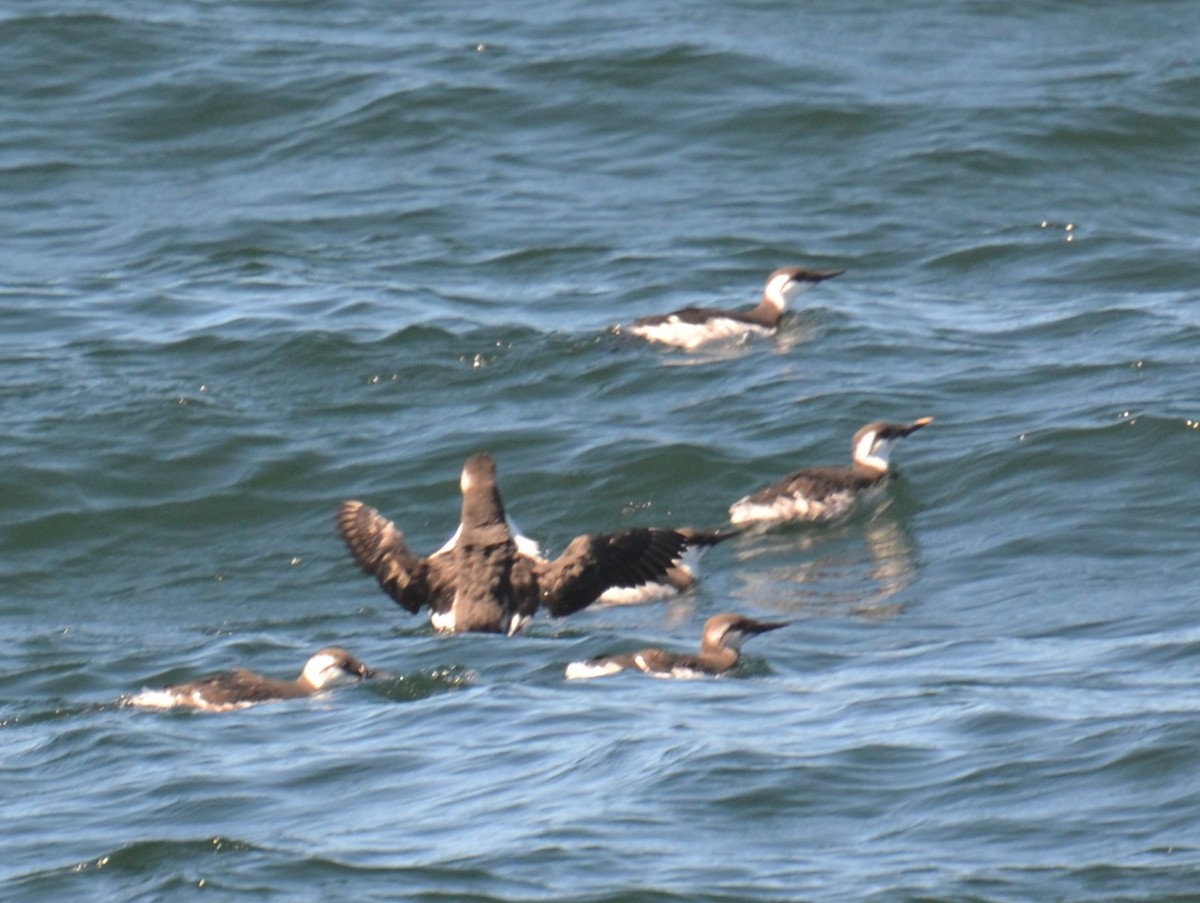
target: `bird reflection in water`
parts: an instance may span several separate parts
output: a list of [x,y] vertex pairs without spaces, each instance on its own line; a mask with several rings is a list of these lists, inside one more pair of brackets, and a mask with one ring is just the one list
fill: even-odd
[[826,616],[849,615],[872,618],[889,618],[899,614],[903,603],[894,597],[910,586],[916,575],[916,542],[903,521],[884,504],[864,522],[855,519],[827,527],[780,531],[744,537],[732,551],[739,566],[732,596],[762,610],[773,610],[798,615]]

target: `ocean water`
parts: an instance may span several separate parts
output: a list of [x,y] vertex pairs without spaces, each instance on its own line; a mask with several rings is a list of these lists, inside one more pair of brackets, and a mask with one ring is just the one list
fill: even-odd
[[[1194,899],[1200,884],[1200,545],[1200,285],[1196,153],[1200,140],[1200,6],[1182,0],[1039,2],[440,3],[33,0],[0,10],[0,617],[0,899],[28,901],[181,899],[571,901],[1152,901]],[[458,472],[469,453],[493,451],[511,515],[553,551],[581,532],[644,524],[718,526],[732,501],[803,464],[844,462],[863,422],[936,418],[896,452],[900,475],[875,503],[837,525],[739,537],[710,552],[700,587],[670,604],[594,608],[515,637],[441,636],[391,603],[349,560],[331,524],[339,500],[360,497],[395,519],[417,550],[436,549],[457,525]],[[123,695],[238,665],[285,677],[324,645],[341,644],[392,678],[225,715],[144,712],[114,705]],[[847,270],[803,296],[774,339],[691,354],[627,343],[610,326],[682,306],[752,305],[769,271],[788,263]],[[568,661],[649,644],[692,649],[706,617],[726,609],[793,622],[749,644],[738,673],[716,681],[563,680]]]

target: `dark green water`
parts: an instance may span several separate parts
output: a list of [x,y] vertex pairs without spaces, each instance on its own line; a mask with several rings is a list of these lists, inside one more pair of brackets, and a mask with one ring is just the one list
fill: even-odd
[[[702,5],[46,2],[0,11],[0,619],[8,639],[0,675],[0,897],[19,901],[229,899],[1018,901],[1191,899],[1200,885],[1199,697],[1200,325],[1195,153],[1200,143],[1200,7],[1190,3],[743,3]],[[394,517],[418,550],[438,547],[457,524],[458,470],[470,452],[492,450],[512,516],[554,551],[579,532],[640,524],[720,524],[731,501],[803,464],[843,462],[862,423],[936,417],[896,453],[902,475],[876,506],[836,526],[740,538],[711,552],[700,589],[670,605],[593,609],[516,638],[435,636],[356,571],[331,527],[337,502],[360,497]],[[284,677],[324,644],[342,644],[395,679],[223,716],[145,713],[111,705],[120,695],[240,664]],[[619,343],[607,327],[678,307],[752,304],[768,272],[786,263],[847,270],[803,297],[775,340],[695,356]],[[568,661],[649,643],[689,649],[707,616],[728,609],[795,622],[751,644],[739,675],[718,681],[563,681]]]

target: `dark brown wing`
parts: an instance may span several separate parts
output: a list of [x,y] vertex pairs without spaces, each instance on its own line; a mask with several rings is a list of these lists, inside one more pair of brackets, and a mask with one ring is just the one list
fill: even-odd
[[570,615],[588,606],[610,587],[632,587],[661,580],[687,548],[687,539],[677,531],[653,528],[635,528],[609,534],[593,534],[576,537],[561,556],[554,561],[538,565],[537,574],[541,604],[555,617]]
[[416,613],[431,599],[429,562],[411,553],[406,544],[402,532],[390,521],[373,508],[357,501],[345,501],[339,506],[336,517],[337,528],[351,554],[363,570],[376,578],[379,584],[390,597],[409,612]]
[[572,663],[567,670],[567,677],[572,678],[590,678],[606,676],[625,670],[638,670],[633,654],[605,656],[581,662]]
[[269,678],[244,669],[236,669],[230,672],[212,675],[175,688],[181,696],[198,692],[207,704],[215,706],[234,705],[241,703],[257,703],[271,700],[295,698],[308,695],[297,683]]
[[676,529],[684,537],[689,547],[705,549],[745,532],[739,528],[701,528],[681,527]]
[[745,316],[744,312],[689,307],[663,315],[650,316],[638,319],[633,322],[632,326],[655,326],[662,325],[674,319],[679,322],[690,325],[702,325],[715,318],[742,320]]
[[717,673],[715,668],[698,656],[692,655],[672,653],[661,649],[649,648],[641,651],[633,656],[636,666],[647,674],[671,674],[674,669],[684,669],[692,672],[708,674]]
[[856,492],[866,488],[876,482],[878,478],[864,475],[849,468],[837,467],[818,467],[800,470],[788,475],[776,483],[749,496],[746,501],[756,504],[769,504],[781,496],[797,496],[812,500],[819,500],[838,492]]

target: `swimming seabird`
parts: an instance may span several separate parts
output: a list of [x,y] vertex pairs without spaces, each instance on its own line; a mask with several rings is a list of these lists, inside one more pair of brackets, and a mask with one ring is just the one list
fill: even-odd
[[797,470],[776,483],[743,498],[730,507],[730,521],[737,526],[792,521],[824,522],[843,516],[852,509],[860,493],[883,484],[889,475],[889,454],[900,440],[933,421],[933,417],[924,417],[907,424],[876,421],[861,428],[852,439],[852,467],[816,467]]
[[193,681],[156,690],[147,690],[126,700],[129,705],[151,708],[188,707],[206,711],[220,712],[243,708],[259,703],[310,696],[324,689],[373,677],[375,673],[343,649],[331,647],[320,650],[309,659],[299,677],[291,681],[272,678],[244,669],[215,674]]
[[343,501],[337,512],[337,526],[353,557],[397,603],[413,614],[428,605],[433,626],[443,631],[516,633],[541,607],[557,618],[585,609],[611,586],[634,586],[663,578],[678,562],[686,547],[686,537],[674,530],[643,528],[577,536],[557,560],[545,560],[530,539],[518,542],[506,516],[492,456],[482,452],[468,459],[461,474],[462,515],[459,529],[449,543],[427,558],[416,557],[408,548],[401,530],[376,510],[358,501]]
[[669,570],[661,581],[650,582],[634,587],[612,587],[600,596],[600,603],[611,605],[641,604],[673,597],[691,589],[699,582],[699,564],[702,557],[711,547],[741,532],[739,529],[701,529],[682,527],[676,530],[685,538],[687,546],[678,563]]
[[583,679],[607,676],[625,670],[638,670],[650,676],[664,678],[697,678],[722,674],[734,668],[739,662],[741,645],[747,638],[786,626],[788,622],[772,622],[758,621],[733,612],[727,612],[708,619],[704,625],[700,655],[667,652],[656,648],[648,648],[632,654],[603,657],[569,664],[565,672],[566,679]]
[[723,339],[741,339],[753,335],[766,336],[774,333],[789,303],[815,284],[842,274],[844,270],[812,270],[800,267],[785,267],[776,270],[768,277],[761,302],[753,309],[737,311],[689,307],[663,315],[646,317],[635,321],[624,331],[644,339],[692,351],[706,342]]

